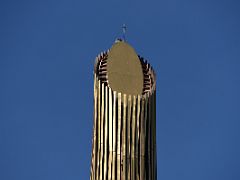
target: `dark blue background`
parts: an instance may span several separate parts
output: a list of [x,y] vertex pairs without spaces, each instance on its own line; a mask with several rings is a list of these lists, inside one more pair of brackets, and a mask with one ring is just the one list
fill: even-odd
[[149,1],[86,1],[72,0],[64,1],[60,0],[36,1],[0,1],[0,180],[89,180],[91,151],[91,138],[93,122],[93,69],[95,56],[102,51],[110,48],[115,39],[121,36],[121,27],[123,23],[127,24],[127,40],[136,50],[140,54],[150,61],[157,73],[157,120],[158,180],[240,180],[240,94],[240,3],[236,0],[185,0],[181,1],[173,0]]

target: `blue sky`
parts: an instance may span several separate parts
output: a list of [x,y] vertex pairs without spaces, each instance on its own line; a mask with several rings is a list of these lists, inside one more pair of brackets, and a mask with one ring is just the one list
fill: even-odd
[[78,1],[74,0],[22,1],[4,1],[0,1],[0,180],[89,180],[90,168],[92,127],[93,123],[93,69],[95,56],[100,52],[109,48],[117,37],[121,37],[121,27],[123,23],[127,23],[127,39],[137,52],[147,59],[153,66],[157,74],[157,129],[158,179],[165,180],[240,180],[240,174],[240,111],[240,20],[239,1],[235,0],[185,0],[181,1],[173,0],[147,1]]

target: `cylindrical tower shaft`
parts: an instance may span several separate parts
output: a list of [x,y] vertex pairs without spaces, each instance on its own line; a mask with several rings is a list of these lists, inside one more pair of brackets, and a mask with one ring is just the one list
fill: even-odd
[[94,74],[94,113],[93,132],[92,145],[91,180],[157,180],[156,142],[156,83],[155,74],[151,66],[142,58],[137,56],[133,48],[124,42],[116,42],[109,51],[101,53],[96,59]]

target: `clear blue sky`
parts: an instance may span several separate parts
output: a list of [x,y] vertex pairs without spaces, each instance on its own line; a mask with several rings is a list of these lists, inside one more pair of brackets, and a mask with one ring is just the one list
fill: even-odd
[[1,0],[0,5],[0,180],[89,180],[90,169],[91,141],[93,120],[93,74],[94,58],[99,52],[110,48],[115,39],[121,35],[121,24],[127,23],[127,40],[136,50],[140,54],[150,61],[157,73],[157,126],[158,180],[240,180],[240,174],[240,33],[240,2],[236,0],[194,0],[126,1],[83,1],[75,0],[21,1]]

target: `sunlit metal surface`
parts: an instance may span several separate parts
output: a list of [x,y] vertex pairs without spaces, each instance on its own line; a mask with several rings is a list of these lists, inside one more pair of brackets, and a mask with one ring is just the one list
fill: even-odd
[[[137,87],[136,91],[131,92],[130,90],[134,88],[132,85],[128,88],[124,82],[115,82],[109,83],[107,67],[109,51],[98,54],[96,59],[94,71],[94,115],[93,126],[92,149],[92,157],[90,174],[90,180],[157,180],[156,135],[156,80],[154,71],[144,58],[137,56],[141,65],[142,71],[141,78],[135,78],[139,81],[142,77],[143,82]],[[111,84],[120,89],[119,91],[113,91]],[[125,87],[121,87],[121,83],[125,85]],[[120,42],[125,44],[129,46],[126,42]],[[138,93],[140,89],[143,93]],[[124,93],[120,91],[123,88]],[[139,74],[140,70],[135,74]]]

